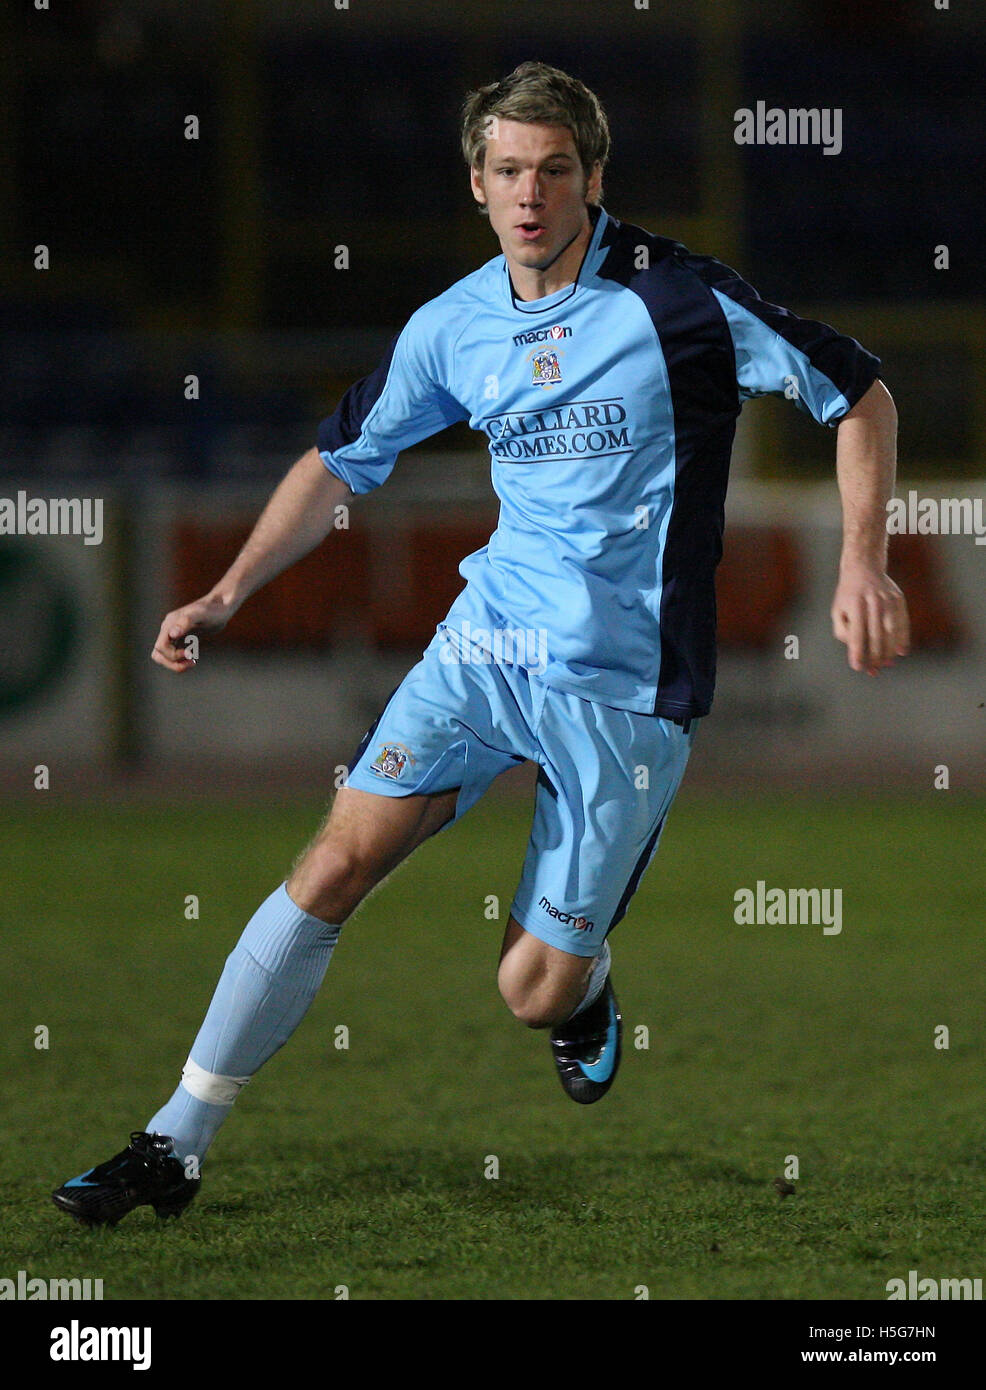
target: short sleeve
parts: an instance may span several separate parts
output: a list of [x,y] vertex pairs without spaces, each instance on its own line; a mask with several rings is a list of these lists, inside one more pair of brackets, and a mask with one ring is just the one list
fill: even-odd
[[800,317],[779,306],[766,301],[733,270],[712,258],[687,255],[684,260],[705,280],[725,315],[735,350],[737,384],[742,399],[771,394],[785,395],[822,424],[835,425],[857,402],[880,375],[881,361],[852,338],[823,323]]
[[356,493],[366,493],[381,485],[389,476],[401,451],[469,415],[467,411],[454,399],[444,383],[440,352],[430,337],[420,310],[390,344],[377,369],[347,390],[335,411],[318,426],[317,448],[326,467]]

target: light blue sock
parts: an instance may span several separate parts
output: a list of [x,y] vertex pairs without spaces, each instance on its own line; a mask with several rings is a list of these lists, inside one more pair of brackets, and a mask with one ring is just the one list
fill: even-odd
[[256,911],[228,959],[182,1074],[182,1081],[167,1104],[147,1123],[147,1131],[173,1137],[176,1155],[183,1160],[194,1154],[200,1163],[243,1086],[295,1031],[320,987],[341,927],[327,924],[296,907],[283,883]]

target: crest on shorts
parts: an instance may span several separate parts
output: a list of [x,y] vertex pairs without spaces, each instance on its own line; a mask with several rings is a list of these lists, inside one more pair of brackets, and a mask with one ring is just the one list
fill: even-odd
[[532,385],[540,385],[545,386],[561,382],[562,378],[558,355],[557,351],[545,350],[535,354],[532,359]]
[[414,759],[409,750],[401,744],[384,744],[381,748],[371,765],[371,770],[377,774],[392,780],[396,780],[400,778],[409,764],[413,764]]

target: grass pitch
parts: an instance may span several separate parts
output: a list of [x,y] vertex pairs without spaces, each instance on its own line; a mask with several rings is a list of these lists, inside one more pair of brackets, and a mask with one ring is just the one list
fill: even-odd
[[[709,799],[683,791],[671,816],[659,855],[613,939],[614,981],[625,1017],[624,1067],[612,1092],[593,1108],[572,1105],[556,1081],[545,1038],[512,1020],[495,991],[495,959],[528,834],[528,806],[492,798],[420,850],[347,924],[321,993],[295,1038],[245,1090],[205,1164],[202,1194],[179,1223],[160,1224],[143,1208],[113,1230],[87,1230],[58,1214],[48,1195],[59,1182],[117,1151],[172,1090],[225,958],[257,903],[278,883],[321,819],[319,805],[82,806],[55,802],[5,812],[2,971],[2,1277],[102,1277],[106,1299],[335,1299],[343,1285],[352,1299],[633,1299],[645,1285],[651,1299],[881,1299],[891,1277],[984,1276],[982,805],[933,792],[922,802]],[[825,937],[820,926],[737,926],[732,895],[760,879],[769,886],[843,888],[843,933]],[[773,1189],[791,1154],[800,1166],[794,1196]],[[500,922],[485,919],[487,895],[499,895]],[[938,1025],[949,1028],[948,1049],[934,1046]],[[190,894],[198,896],[199,920],[185,918]],[[335,1047],[338,1027],[348,1028],[349,1049]]]

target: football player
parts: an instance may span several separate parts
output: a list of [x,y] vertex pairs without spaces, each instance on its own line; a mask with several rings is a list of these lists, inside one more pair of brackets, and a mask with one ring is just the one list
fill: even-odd
[[610,976],[610,939],[657,848],[698,728],[712,705],[715,661],[714,573],[721,553],[724,501],[735,422],[745,399],[775,392],[834,430],[845,534],[831,617],[853,670],[875,673],[908,651],[907,605],[886,571],[886,505],[894,486],[896,413],[876,358],[852,338],[764,301],[732,268],[609,214],[601,199],[610,136],[601,103],[580,81],[543,63],[529,62],[465,100],[461,137],[473,195],[502,253],[414,312],[371,375],[353,385],[278,487],[239,556],[208,594],[165,616],[151,656],[164,670],[186,676],[194,667],[185,639],[219,631],[256,590],[327,538],[338,506],[385,483],[402,449],[465,419],[487,439],[501,516],[488,544],[460,564],[465,585],[428,647],[361,743],[325,824],[289,876],[260,906],[231,952],[174,1094],[117,1156],[62,1185],[54,1195],[58,1207],[86,1221],[109,1222],[148,1202],[163,1217],[181,1212],[199,1189],[199,1167],[241,1089],[297,1028],[322,982],[342,925],[367,893],[413,850],[471,807],[503,770],[530,759],[539,769],[530,841],[502,943],[497,982],[508,1008],[525,1026],[549,1031],[554,1064],[566,1093],[579,1104],[596,1103],[612,1085],[620,1059],[620,1014]]

